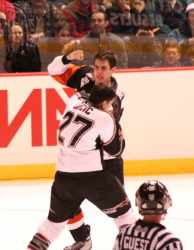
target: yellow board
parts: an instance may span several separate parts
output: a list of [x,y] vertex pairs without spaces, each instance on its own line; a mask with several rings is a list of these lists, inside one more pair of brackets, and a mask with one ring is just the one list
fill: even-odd
[[33,164],[31,165],[27,164],[25,165],[14,165],[0,166],[0,180],[7,180],[26,179],[32,179],[49,178],[53,178],[55,171],[55,164]]
[[126,176],[141,175],[152,175],[173,174],[177,174],[194,173],[194,158],[187,158],[183,159],[171,159],[151,160],[129,160],[125,161],[125,169],[124,173]]
[[[124,172],[125,176],[148,175],[176,174],[194,173],[194,158],[189,158],[191,159],[185,158],[187,159],[172,159],[150,160],[125,160],[125,165]],[[6,180],[27,179],[51,178],[53,178],[55,171],[55,163],[51,164],[34,164],[30,165],[0,166],[0,180]]]

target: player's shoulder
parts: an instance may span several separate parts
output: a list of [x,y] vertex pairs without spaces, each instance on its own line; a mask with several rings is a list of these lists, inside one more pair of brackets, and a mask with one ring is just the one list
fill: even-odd
[[88,84],[93,86],[94,83],[93,78],[92,70],[91,66],[87,65],[82,65],[78,68],[77,68],[76,72],[74,74],[72,79],[70,80],[77,81],[79,78],[80,82],[80,87],[81,89],[85,87],[87,85],[88,87]]
[[102,122],[109,122],[113,123],[114,122],[114,118],[111,112],[109,113],[104,111],[97,108],[94,108],[95,116],[97,121]]

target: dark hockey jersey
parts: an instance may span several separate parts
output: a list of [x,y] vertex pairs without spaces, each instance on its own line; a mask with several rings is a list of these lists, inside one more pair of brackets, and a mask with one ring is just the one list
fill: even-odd
[[158,223],[149,223],[142,220],[138,220],[135,224],[121,228],[121,230],[116,239],[115,244],[113,250],[183,250],[183,246],[180,240],[169,231],[167,230],[165,226]]
[[[74,64],[70,61],[64,56],[57,56],[48,66],[48,71],[51,76],[60,83],[68,86],[75,89],[79,92],[80,92],[84,95],[89,95],[94,85],[94,81],[92,77],[92,72],[93,70],[91,66],[84,65],[80,66]],[[119,121],[123,112],[122,101],[124,97],[124,93],[117,88],[118,83],[117,85],[116,79],[112,77],[111,79],[112,87],[115,91],[117,95],[113,104],[113,114],[116,120]]]

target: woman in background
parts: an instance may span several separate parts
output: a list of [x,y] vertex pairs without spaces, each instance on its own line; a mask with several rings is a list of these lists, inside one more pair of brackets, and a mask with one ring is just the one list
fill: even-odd
[[38,47],[35,43],[28,41],[26,33],[20,24],[15,23],[10,27],[10,31],[8,26],[6,26],[4,32],[4,36],[6,47],[6,54],[4,64],[4,69],[8,72],[37,72],[41,71],[41,62],[40,55]]

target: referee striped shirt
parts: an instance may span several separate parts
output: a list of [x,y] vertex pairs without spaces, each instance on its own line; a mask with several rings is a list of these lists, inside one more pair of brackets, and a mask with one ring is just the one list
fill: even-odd
[[117,237],[116,240],[113,250],[183,250],[183,246],[180,240],[176,237],[169,231],[166,228],[166,227],[158,223],[152,223],[141,220],[138,220],[136,223],[130,226],[123,227]]

